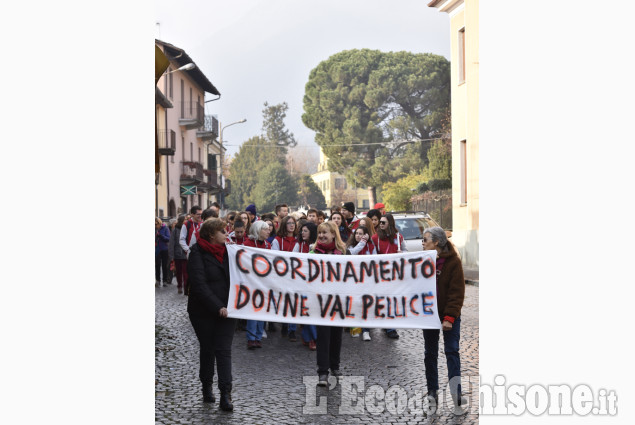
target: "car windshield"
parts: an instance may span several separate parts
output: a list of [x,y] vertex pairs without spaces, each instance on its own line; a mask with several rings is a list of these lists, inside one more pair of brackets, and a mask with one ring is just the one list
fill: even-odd
[[401,233],[405,240],[419,239],[423,238],[423,230],[429,227],[425,219],[421,218],[407,218],[396,218],[395,223],[399,233]]

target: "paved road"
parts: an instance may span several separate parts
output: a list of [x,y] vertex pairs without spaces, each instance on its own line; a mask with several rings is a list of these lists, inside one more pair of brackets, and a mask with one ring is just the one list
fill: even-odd
[[[341,370],[345,376],[361,376],[364,380],[357,412],[347,414],[340,411],[347,398],[340,383],[331,389],[309,386],[309,398],[314,406],[320,403],[314,397],[327,397],[327,414],[308,414],[307,389],[302,378],[316,379],[316,355],[300,342],[291,343],[278,332],[269,334],[263,341],[264,348],[251,351],[246,349],[246,339],[243,331],[237,331],[234,338],[232,356],[234,387],[232,394],[236,411],[229,413],[218,410],[218,390],[214,382],[217,402],[212,405],[203,403],[198,376],[198,343],[186,312],[187,297],[177,294],[176,284],[161,288],[156,288],[156,361],[155,365],[156,387],[155,415],[157,424],[312,424],[367,423],[396,424],[426,423],[435,424],[478,424],[478,410],[475,402],[471,403],[469,415],[457,418],[446,410],[438,415],[428,417],[416,410],[422,408],[416,396],[425,393],[425,376],[423,358],[423,338],[421,330],[400,330],[401,339],[391,340],[385,337],[383,330],[375,329],[371,333],[373,339],[368,343],[344,333]],[[478,287],[467,285],[466,299],[462,314],[461,352],[464,392],[468,391],[467,376],[478,377]],[[390,387],[397,384],[402,387],[414,409],[413,413],[398,402],[384,402],[370,386],[377,385],[394,395],[397,387],[389,391]],[[447,385],[447,370],[442,348],[439,359],[440,386]],[[478,387],[471,386],[470,402],[478,398]],[[379,397],[379,405],[372,400]],[[364,405],[364,393],[368,397]]]

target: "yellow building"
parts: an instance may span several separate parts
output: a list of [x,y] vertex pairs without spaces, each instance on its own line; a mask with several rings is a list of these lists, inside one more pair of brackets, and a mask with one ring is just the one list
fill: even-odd
[[320,148],[320,160],[317,173],[312,174],[311,177],[320,189],[325,199],[328,208],[337,205],[341,206],[345,202],[354,202],[356,206],[356,210],[362,209],[369,210],[369,196],[367,189],[356,187],[356,181],[351,185],[342,174],[329,171],[327,167],[328,159]]
[[479,31],[478,0],[433,0],[427,5],[449,14],[451,33],[451,73],[452,160],[453,232],[452,241],[459,248],[465,269],[478,269],[479,263],[479,88]]

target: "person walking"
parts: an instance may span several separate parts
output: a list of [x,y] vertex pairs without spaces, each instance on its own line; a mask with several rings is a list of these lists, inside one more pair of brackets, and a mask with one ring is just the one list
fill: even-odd
[[215,397],[212,389],[215,363],[218,374],[218,388],[220,392],[220,408],[225,411],[232,411],[234,407],[231,396],[232,380],[231,350],[236,320],[228,317],[227,307],[230,287],[229,262],[225,244],[226,236],[225,224],[221,219],[211,218],[203,223],[200,229],[198,242],[192,247],[188,260],[188,277],[190,288],[187,311],[200,345],[200,355],[199,378],[202,384],[203,399],[204,403],[215,403]]
[[[293,248],[292,252],[299,253],[309,253],[317,239],[317,224],[307,221],[302,224],[298,233],[296,245]],[[315,325],[308,325],[304,324],[302,328],[301,336],[303,345],[307,346],[312,351],[316,351],[317,329]]]
[[[189,256],[190,248],[193,244],[192,240],[195,233],[198,230],[202,223],[202,207],[195,205],[190,210],[190,218],[186,220],[184,225],[185,229],[181,229],[179,236],[179,244],[187,256]],[[183,285],[183,291],[184,295],[188,296],[188,285],[187,266],[185,269]]]
[[[269,227],[263,220],[258,220],[251,224],[248,238],[244,241],[244,246],[249,246],[264,249],[271,249],[271,245],[266,240],[269,235]],[[247,320],[246,326],[247,348],[249,349],[262,348],[262,340],[264,329],[264,321],[251,320]]]
[[[317,336],[316,347],[317,351],[318,381],[318,386],[328,386],[328,380],[329,368],[333,375],[337,377],[341,376],[340,367],[340,358],[343,329],[342,327],[327,326],[319,325],[317,328]],[[318,226],[318,234],[317,241],[311,253],[330,255],[342,255],[346,250],[345,244],[342,241],[339,234],[339,230],[333,222],[327,222]]]
[[[444,350],[446,358],[450,391],[454,407],[453,413],[458,416],[467,413],[467,409],[462,406],[468,403],[462,396],[460,381],[461,375],[459,347],[460,336],[461,314],[465,293],[465,283],[462,265],[455,248],[448,240],[445,231],[440,227],[430,227],[424,231],[422,246],[424,250],[436,251],[436,278],[438,314],[442,324]],[[423,329],[424,343],[424,360],[427,388],[428,392],[427,399],[429,405],[433,407],[438,406],[438,359],[440,330],[436,329]]]
[[187,262],[187,257],[185,252],[179,244],[180,232],[182,231],[185,220],[185,215],[181,214],[178,218],[173,231],[170,236],[170,240],[168,244],[168,250],[170,262],[174,261],[177,284],[178,293],[183,294],[183,286],[186,274]]
[[168,243],[170,239],[170,232],[168,228],[159,217],[155,217],[155,276],[156,280],[155,287],[161,287],[162,278],[165,285],[168,285],[168,267],[169,261]]
[[[379,227],[376,234],[372,236],[371,239],[375,247],[377,254],[393,254],[407,251],[402,235],[397,230],[393,215],[387,212],[379,221]],[[386,329],[385,332],[388,337],[392,339],[398,339],[399,335],[396,329]]]

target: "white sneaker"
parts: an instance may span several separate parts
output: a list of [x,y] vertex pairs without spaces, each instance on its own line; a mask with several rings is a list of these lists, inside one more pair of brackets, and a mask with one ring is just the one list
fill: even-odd
[[265,330],[263,328],[263,332],[262,337],[263,339],[268,337],[267,336],[267,335]]
[[370,333],[368,331],[364,331],[366,332],[363,332],[362,339],[365,341],[370,341],[371,339]]
[[437,401],[433,396],[429,395],[428,394],[425,398],[424,403],[424,412],[427,416],[431,416],[436,415],[437,411]]

